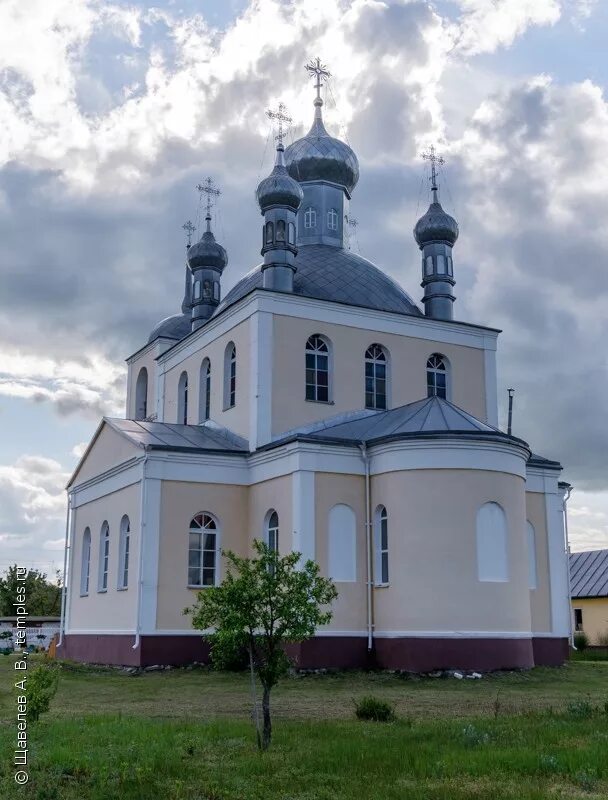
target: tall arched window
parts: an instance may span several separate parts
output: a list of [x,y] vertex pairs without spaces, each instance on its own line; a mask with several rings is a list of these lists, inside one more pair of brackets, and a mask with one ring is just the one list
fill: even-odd
[[536,551],[536,534],[535,529],[531,522],[527,521],[526,525],[527,535],[528,556],[529,572],[529,588],[532,590],[536,589],[538,584]]
[[211,389],[211,373],[210,360],[206,357],[202,362],[200,370],[199,391],[199,422],[202,423],[211,418],[210,417]]
[[338,229],[338,214],[335,208],[331,208],[327,213],[327,217],[328,229],[334,231]]
[[505,582],[509,580],[508,557],[508,542],[507,523],[504,510],[497,502],[487,502],[478,510],[476,530],[478,575],[479,581],[490,582]]
[[306,375],[306,400],[321,402],[330,402],[330,341],[318,334],[314,334],[307,340],[305,353]]
[[265,527],[265,540],[269,548],[274,552],[278,552],[279,548],[279,520],[277,512],[274,510],[270,510],[266,516]]
[[447,400],[448,394],[448,366],[447,359],[440,354],[436,353],[431,355],[427,362],[427,397],[436,396]]
[[296,230],[295,226],[293,222],[288,222],[288,243],[294,245],[296,240]]
[[126,589],[128,586],[128,580],[130,561],[130,523],[128,515],[124,515],[121,521],[120,528],[119,553],[118,584],[118,589]]
[[374,524],[376,559],[375,568],[376,584],[388,584],[389,580],[388,536],[388,517],[386,508],[383,506],[378,506],[375,515],[375,526]]
[[312,207],[308,207],[304,214],[304,228],[309,229],[316,227],[316,210]]
[[328,524],[328,567],[329,577],[336,581],[343,582],[356,582],[356,514],[350,506],[343,504],[337,504],[330,510]]
[[177,423],[186,425],[188,422],[188,375],[186,371],[181,373],[178,385],[178,406]]
[[146,367],[142,367],[139,371],[136,383],[135,402],[135,420],[144,420],[147,416],[147,405],[148,383],[148,373]]
[[365,407],[369,409],[380,409],[385,410],[387,407],[387,398],[388,362],[386,350],[380,344],[372,344],[367,350],[365,354]]
[[234,343],[230,342],[226,347],[224,357],[224,409],[234,407],[236,402],[236,348]]
[[277,242],[284,242],[286,234],[286,225],[284,220],[278,220],[277,223],[276,238]]
[[108,521],[104,521],[101,528],[100,534],[99,557],[98,591],[107,591],[108,585],[109,555],[110,535]]
[[206,512],[201,512],[192,519],[189,530],[188,581],[188,585],[200,587],[215,586],[218,582],[218,570],[217,566],[218,542],[219,531],[216,519]]
[[83,533],[81,560],[80,589],[81,596],[88,595],[89,589],[90,566],[91,550],[91,534],[90,529],[88,526]]
[[274,240],[274,228],[273,223],[270,221],[266,223],[265,230],[265,240],[266,244],[271,244]]

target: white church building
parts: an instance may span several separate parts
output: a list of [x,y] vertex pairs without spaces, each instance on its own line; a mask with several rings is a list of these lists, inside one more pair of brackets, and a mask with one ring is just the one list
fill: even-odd
[[456,221],[441,208],[433,161],[431,205],[413,230],[422,255],[422,308],[380,268],[347,249],[349,202],[360,173],[353,149],[327,133],[322,117],[321,80],[325,74],[318,61],[311,69],[318,77],[311,131],[284,150],[280,136],[274,169],[259,185],[263,261],[222,297],[221,283],[228,256],[211,231],[210,203],[202,238],[188,248],[186,290],[181,312],[156,324],[145,345],[129,358],[125,419],[103,419],[68,484],[67,575],[59,656],[81,661],[129,665],[176,664],[206,660],[209,649],[183,612],[199,591],[222,582],[226,567],[222,549],[251,555],[253,539],[264,539],[283,553],[295,550],[316,561],[339,590],[331,623],[293,650],[299,667],[369,667],[425,671],[439,668],[490,669],[560,664],[567,658],[570,623],[565,527],[565,484],[559,484],[561,464],[533,454],[528,444],[498,428],[496,360],[498,329],[454,319]]

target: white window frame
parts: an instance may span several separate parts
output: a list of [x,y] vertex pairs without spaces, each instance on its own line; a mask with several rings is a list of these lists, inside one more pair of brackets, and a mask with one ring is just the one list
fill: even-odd
[[117,580],[117,590],[128,590],[128,579],[131,557],[131,536],[130,521],[128,515],[124,515],[121,520],[120,526],[119,549],[119,560]]
[[110,542],[110,531],[108,522],[104,521],[100,529],[99,546],[98,584],[98,593],[107,592],[108,588],[109,566]]
[[502,583],[509,582],[509,545],[508,524],[506,514],[502,506],[494,501],[484,503],[478,510],[476,524],[477,565],[479,582]]
[[338,214],[335,208],[330,208],[327,213],[327,223],[329,231],[338,231]]
[[235,343],[231,340],[226,346],[224,353],[224,384],[223,388],[224,400],[224,411],[236,406],[237,370],[237,365],[236,356],[237,352]]
[[[270,549],[277,553],[279,552],[279,517],[278,512],[274,509],[270,509],[265,516],[264,527],[264,540]],[[276,517],[276,521],[272,519]]]
[[[309,402],[326,403],[333,403],[333,348],[331,340],[325,335],[318,333],[314,333],[307,338],[305,348],[305,400]],[[327,357],[327,399],[319,398],[321,391],[324,387],[318,381],[319,373],[326,371],[319,368],[319,357]],[[310,346],[310,342],[317,339],[326,347],[325,351],[317,347]],[[308,369],[313,369],[314,373],[314,383],[309,383],[307,376]],[[308,368],[309,356],[314,357],[314,368]],[[309,387],[311,387],[313,396],[309,397]]]
[[[220,524],[216,516],[206,511],[201,511],[194,515],[190,523],[188,531],[187,587],[191,588],[202,589],[220,585],[220,562],[219,555],[221,551],[220,542]],[[213,549],[204,547],[206,543],[203,538],[205,531],[213,532],[215,536],[215,545]],[[209,552],[214,552],[213,567],[205,567],[205,555]],[[213,568],[213,583],[204,583],[204,571]],[[191,552],[200,553],[198,566],[191,566]],[[199,582],[191,582],[191,570],[199,570]],[[199,535],[199,547],[194,549],[191,545],[193,535]],[[197,522],[197,518],[201,518],[202,528]]]
[[304,213],[304,229],[311,229],[316,228],[317,224],[317,213],[315,208],[311,206],[308,206]]
[[[445,399],[451,401],[451,367],[449,359],[443,353],[434,352],[428,356],[426,363],[426,375],[427,397],[437,396],[441,397],[437,390],[437,375],[445,375]],[[441,360],[443,364],[443,370],[437,364],[437,360]],[[431,382],[428,378],[432,375],[432,385],[433,391],[431,391]]]
[[80,586],[80,597],[88,596],[89,592],[90,580],[91,544],[91,534],[90,527],[87,526],[83,532],[82,543],[81,563]]
[[[390,579],[389,552],[388,531],[388,515],[386,507],[381,504],[376,509],[374,517],[374,528],[375,550],[376,555],[375,564],[375,580],[374,582],[376,586],[388,586]],[[382,524],[384,520],[386,523],[386,547],[383,547],[382,536]],[[386,577],[383,573],[383,556],[386,555]]]
[[180,375],[178,386],[177,418],[177,424],[188,424],[188,389],[189,383],[188,372],[184,370]]
[[[390,356],[387,348],[377,342],[373,342],[365,351],[364,366],[364,406],[366,409],[379,410],[387,410],[389,407],[389,388],[390,366]],[[378,405],[379,396],[377,383],[382,379],[377,376],[377,365],[383,365],[385,374],[384,379],[385,388],[384,397],[384,405]],[[373,388],[371,393],[373,396],[371,406],[367,401],[367,382],[370,377],[373,382]],[[373,374],[368,377],[368,365],[371,366]],[[379,351],[382,357],[377,352]]]
[[201,363],[199,374],[199,425],[210,419],[211,401],[211,367],[210,360],[207,356]]

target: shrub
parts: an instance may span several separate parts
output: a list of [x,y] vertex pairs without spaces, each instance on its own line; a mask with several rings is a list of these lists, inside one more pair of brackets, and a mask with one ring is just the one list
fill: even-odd
[[597,644],[602,647],[608,647],[608,630],[607,630],[597,635]]
[[575,648],[581,652],[585,651],[589,645],[589,638],[587,634],[583,631],[579,631],[574,634],[573,640]]
[[480,730],[470,723],[462,731],[464,743],[466,747],[475,747],[487,744],[490,742],[491,738],[490,734]]
[[590,718],[593,714],[594,710],[592,704],[585,700],[578,700],[568,703],[566,710],[569,715],[578,718]]
[[51,667],[47,665],[41,664],[30,671],[27,677],[26,689],[27,703],[27,716],[30,721],[34,721],[38,720],[41,714],[47,712],[49,709],[51,701],[55,695],[58,685],[58,671],[55,667]]
[[385,701],[370,695],[368,695],[355,702],[355,713],[358,719],[385,722],[391,722],[396,718],[393,705]]

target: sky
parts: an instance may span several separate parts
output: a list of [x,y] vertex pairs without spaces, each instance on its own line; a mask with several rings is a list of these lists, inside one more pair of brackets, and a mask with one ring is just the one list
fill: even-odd
[[144,344],[155,322],[180,308],[184,274],[184,221],[201,222],[196,185],[209,174],[223,190],[214,214],[214,230],[230,256],[222,281],[224,293],[259,260],[260,218],[253,191],[272,166],[271,127],[265,111],[284,101],[293,119],[287,141],[302,135],[311,123],[313,90],[302,67],[318,55],[332,72],[325,96],[325,121],[330,132],[348,141],[358,154],[362,174],[350,207],[359,224],[351,246],[399,281],[412,296],[420,297],[420,257],[411,230],[429,201],[422,151],[434,142],[446,158],[441,177],[443,205],[460,223],[460,237],[455,249],[456,319],[501,328],[498,356],[500,411],[504,428],[507,387],[515,387],[514,433],[529,442],[536,453],[561,461],[574,488],[569,507],[572,550],[608,547],[608,276],[608,106],[606,101],[608,5],[597,0],[234,0],[160,0],[156,3],[86,0],[5,0],[0,6],[0,571],[15,562],[53,572],[62,566],[66,503],[65,484],[102,415],[124,416],[125,358]]

